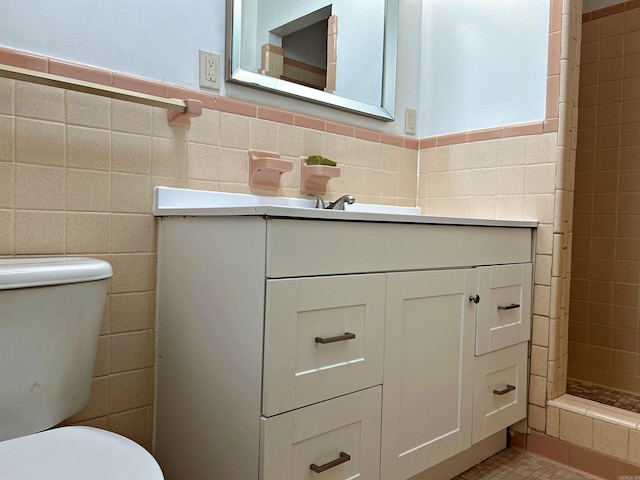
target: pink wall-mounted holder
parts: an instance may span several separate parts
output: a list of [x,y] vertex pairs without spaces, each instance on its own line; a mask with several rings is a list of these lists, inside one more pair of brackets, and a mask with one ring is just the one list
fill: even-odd
[[191,99],[184,100],[187,109],[183,112],[171,110],[168,111],[168,123],[174,125],[184,125],[188,126],[192,122],[189,120],[193,117],[199,117],[202,113],[202,104],[201,100]]
[[249,150],[249,186],[270,189],[278,189],[280,185],[280,178],[283,173],[293,170],[293,162],[290,160],[281,159],[279,154],[273,152],[253,150]]
[[306,165],[307,157],[300,157],[301,161],[300,166],[300,191],[303,193],[325,194],[327,182],[332,178],[339,177],[341,172],[340,167],[323,165]]

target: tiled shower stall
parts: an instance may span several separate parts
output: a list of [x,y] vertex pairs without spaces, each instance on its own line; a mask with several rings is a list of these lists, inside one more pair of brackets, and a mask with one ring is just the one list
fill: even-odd
[[608,15],[583,21],[579,109],[579,129],[576,168],[571,298],[571,318],[569,330],[569,377],[640,394],[640,342],[639,308],[640,290],[640,7],[623,11],[610,10]]

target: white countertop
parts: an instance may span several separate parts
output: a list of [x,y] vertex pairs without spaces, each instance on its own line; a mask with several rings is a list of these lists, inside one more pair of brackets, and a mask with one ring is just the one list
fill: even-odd
[[534,220],[504,220],[443,216],[422,215],[417,207],[400,207],[381,205],[357,204],[357,196],[354,205],[346,205],[344,211],[338,210],[315,209],[315,200],[228,193],[163,187],[156,187],[154,193],[153,215],[161,217],[166,216],[256,216],[326,220],[404,223],[481,226],[493,226],[535,228],[538,222]]

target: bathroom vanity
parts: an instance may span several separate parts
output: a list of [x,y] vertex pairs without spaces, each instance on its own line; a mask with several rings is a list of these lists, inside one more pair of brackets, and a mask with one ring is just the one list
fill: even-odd
[[168,480],[374,479],[392,480],[449,478],[505,447],[507,427],[525,417],[531,309],[532,243],[535,222],[483,220],[418,215],[416,210],[352,205],[349,211],[316,210],[305,200],[270,198],[157,188],[154,212],[159,217],[156,387],[154,452]]

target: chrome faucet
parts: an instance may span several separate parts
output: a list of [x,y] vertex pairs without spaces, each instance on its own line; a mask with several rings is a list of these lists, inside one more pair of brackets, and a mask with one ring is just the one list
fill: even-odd
[[318,209],[325,209],[326,207],[323,199],[320,195],[308,192],[307,191],[306,196],[310,197],[314,197],[316,199],[316,203],[315,208]]
[[344,195],[333,202],[329,202],[329,204],[325,204],[324,200],[320,195],[308,192],[306,196],[316,198],[316,203],[315,208],[322,209],[345,210],[345,204],[353,204],[355,201],[355,197],[351,195]]
[[326,209],[341,210],[345,210],[345,204],[353,204],[355,201],[355,197],[351,195],[344,195],[332,202],[331,202],[325,207]]

